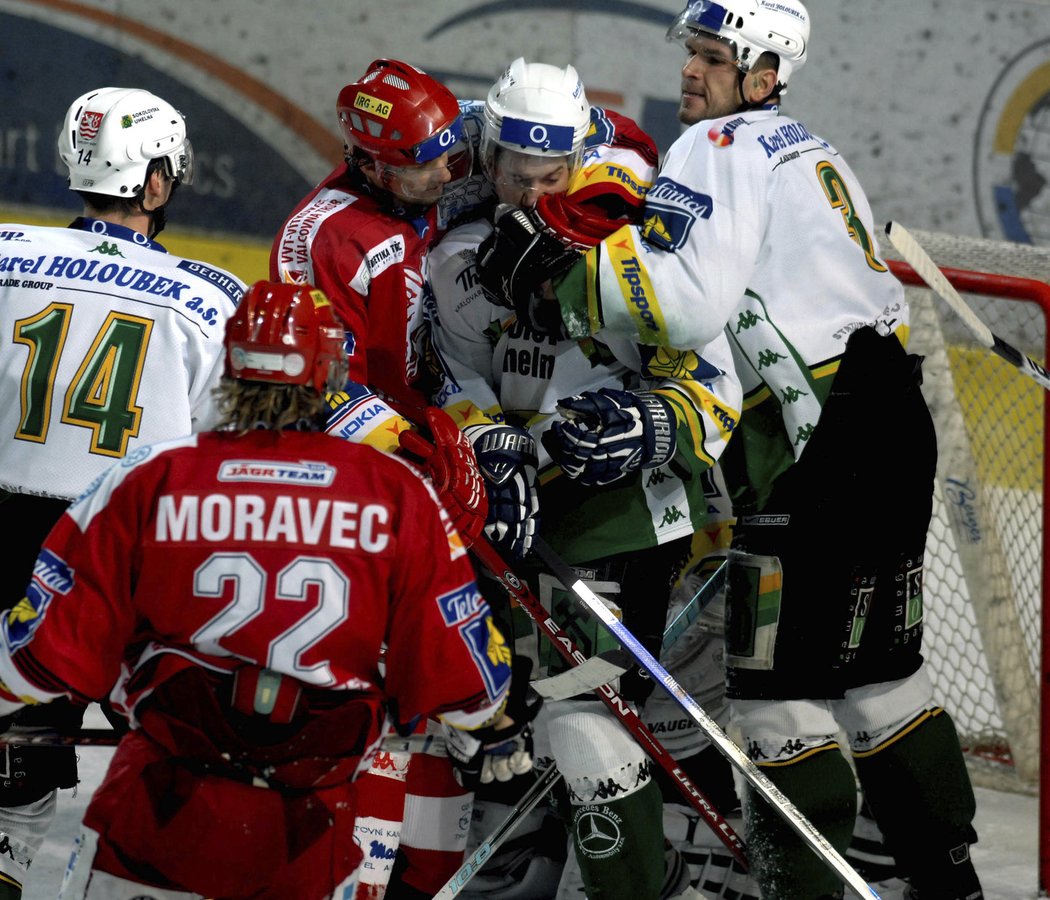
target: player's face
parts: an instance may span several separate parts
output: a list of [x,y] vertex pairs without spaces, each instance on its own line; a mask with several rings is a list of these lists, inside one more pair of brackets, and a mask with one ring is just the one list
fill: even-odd
[[438,157],[423,164],[406,166],[394,166],[377,163],[377,169],[384,188],[404,203],[431,205],[439,200],[445,187],[453,178],[449,163],[449,154],[445,153]]
[[735,63],[733,51],[729,45],[701,34],[687,39],[686,46],[689,54],[682,70],[681,95],[677,119],[689,126],[705,119],[719,118],[736,112],[744,101],[740,91],[740,72]]
[[495,169],[494,186],[500,202],[528,208],[534,207],[540,195],[563,193],[568,190],[570,174],[567,158],[546,158],[503,149],[500,153]]

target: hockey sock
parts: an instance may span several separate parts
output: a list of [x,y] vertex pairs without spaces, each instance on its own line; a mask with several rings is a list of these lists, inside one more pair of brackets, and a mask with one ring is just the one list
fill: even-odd
[[570,807],[573,842],[588,900],[636,900],[658,897],[664,880],[665,852],[662,824],[662,799],[656,783],[651,780],[642,787],[623,798]]
[[[841,881],[765,800],[750,790],[745,817],[751,874],[759,884],[762,896],[784,900],[810,900],[815,896],[832,895],[841,890]],[[763,771],[841,854],[846,850],[852,833],[856,808],[856,781],[849,764],[837,749],[822,751],[784,765],[761,767]]]
[[922,899],[975,900],[983,895],[969,855],[969,845],[977,840],[971,824],[977,807],[954,725],[949,715],[939,709],[924,713],[912,726],[873,750],[855,755],[856,767],[867,801],[891,851]]

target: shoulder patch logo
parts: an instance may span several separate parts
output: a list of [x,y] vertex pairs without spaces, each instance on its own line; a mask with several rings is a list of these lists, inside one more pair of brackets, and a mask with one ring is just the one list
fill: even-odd
[[660,177],[647,194],[646,199],[643,238],[652,245],[669,252],[674,252],[684,246],[694,222],[698,219],[709,219],[713,211],[713,199],[708,195],[694,191],[666,177]]

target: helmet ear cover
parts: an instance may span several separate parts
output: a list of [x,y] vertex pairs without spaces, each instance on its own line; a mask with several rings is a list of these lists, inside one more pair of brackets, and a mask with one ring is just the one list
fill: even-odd
[[244,294],[234,314],[226,323],[224,376],[244,381],[308,386],[321,393],[342,389],[345,385],[348,365],[345,347],[345,332],[325,294],[310,285],[257,281]]
[[132,199],[144,189],[149,173],[159,160],[167,176],[179,183],[193,183],[194,157],[182,115],[170,104],[148,91],[131,88],[107,87],[90,91],[78,98],[68,109],[58,140],[58,152],[69,172],[69,185],[72,190]]

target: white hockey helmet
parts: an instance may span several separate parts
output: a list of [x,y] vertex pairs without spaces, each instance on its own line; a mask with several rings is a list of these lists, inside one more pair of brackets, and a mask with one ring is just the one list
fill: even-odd
[[778,83],[785,88],[792,73],[805,64],[810,31],[809,13],[799,0],[692,0],[667,31],[667,40],[682,42],[699,33],[704,33],[733,46],[738,68],[746,74],[762,53],[767,51],[779,55]]
[[191,184],[193,175],[193,154],[182,115],[169,103],[144,89],[105,87],[85,93],[72,104],[67,112],[58,141],[59,154],[69,171],[69,185],[72,190],[129,198],[134,197],[143,189],[150,161],[160,158],[164,160],[167,174],[181,183]]
[[484,122],[480,150],[484,171],[493,179],[498,148],[540,157],[568,157],[570,177],[577,171],[582,160],[584,142],[590,127],[590,106],[575,68],[568,64],[564,69],[544,63],[529,63],[520,57],[512,62],[491,88],[485,101]]

